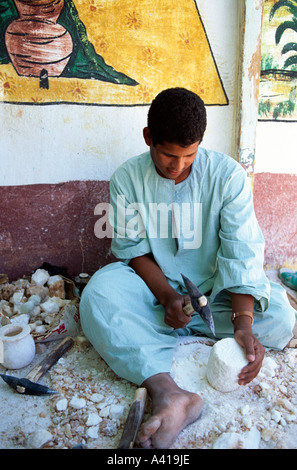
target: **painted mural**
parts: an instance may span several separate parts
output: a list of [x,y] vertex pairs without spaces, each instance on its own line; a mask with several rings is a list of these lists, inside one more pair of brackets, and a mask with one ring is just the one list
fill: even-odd
[[59,103],[72,103],[100,105],[137,105],[148,104],[159,91],[170,86],[184,86],[199,94],[207,105],[227,105],[228,101],[202,20],[194,0],[137,0],[0,0],[0,101],[10,103],[42,104]]
[[261,62],[261,69],[259,101],[259,120],[297,121],[297,0],[265,0],[264,5]]

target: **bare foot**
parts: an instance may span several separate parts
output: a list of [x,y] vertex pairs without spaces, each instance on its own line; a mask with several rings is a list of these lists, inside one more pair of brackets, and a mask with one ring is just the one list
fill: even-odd
[[138,436],[138,442],[141,447],[146,448],[168,448],[174,441],[180,432],[188,425],[198,419],[201,414],[203,402],[200,396],[179,388],[169,374],[165,373],[161,373],[153,376],[146,380],[142,386],[147,388],[149,394],[152,400],[152,415],[150,419],[141,426]]

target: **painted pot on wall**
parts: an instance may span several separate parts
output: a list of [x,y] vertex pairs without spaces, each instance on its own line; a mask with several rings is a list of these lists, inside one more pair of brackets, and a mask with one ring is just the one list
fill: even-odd
[[73,48],[73,44],[71,36],[67,30],[61,25],[57,23],[60,14],[64,6],[64,0],[14,0],[19,17],[10,23],[5,32],[5,44],[12,63],[18,74],[24,76],[40,77],[41,72],[46,69],[48,76],[60,76],[70,59]]

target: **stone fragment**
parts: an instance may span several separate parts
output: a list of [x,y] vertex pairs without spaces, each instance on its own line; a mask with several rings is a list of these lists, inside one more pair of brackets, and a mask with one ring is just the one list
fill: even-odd
[[11,323],[10,319],[6,316],[3,315],[2,317],[0,314],[0,322],[1,326],[6,326],[6,325]]
[[100,432],[106,436],[111,437],[115,436],[116,435],[118,430],[116,422],[112,420],[111,420],[106,419],[102,421],[100,425]]
[[35,294],[34,294],[26,302],[21,305],[19,310],[20,310],[21,313],[26,313],[31,315],[34,310],[37,305],[38,307],[41,301],[41,297],[39,295]]
[[40,305],[42,311],[43,311],[48,314],[60,312],[59,311],[60,308],[57,302],[51,298],[47,300]]
[[277,423],[281,420],[282,416],[280,412],[278,410],[274,409],[273,409],[271,413],[271,419],[275,421]]
[[4,300],[1,300],[0,303],[0,311],[2,311],[5,316],[11,317],[13,314],[12,310],[8,301]]
[[4,284],[1,286],[0,295],[1,299],[8,301],[9,301],[12,296],[16,290],[17,288],[15,285],[7,283],[8,284]]
[[70,406],[76,409],[81,409],[85,407],[86,403],[85,399],[83,398],[73,397],[70,402]]
[[87,426],[95,426],[99,424],[102,420],[102,418],[97,414],[99,413],[90,413],[88,416],[86,423]]
[[20,290],[22,291],[18,291],[14,293],[10,299],[10,302],[14,304],[21,304],[22,301],[24,296],[24,289]]
[[26,442],[26,447],[30,449],[37,449],[41,448],[46,444],[52,440],[52,434],[48,431],[45,429],[39,429],[30,434]]
[[46,326],[42,325],[39,325],[35,326],[35,327],[34,331],[39,334],[42,334],[46,333],[47,329]]
[[45,300],[45,299],[48,295],[49,291],[48,287],[44,286],[39,286],[34,284],[30,284],[26,287],[25,291],[25,295],[30,298],[31,297],[34,295],[38,295],[41,299],[41,301]]
[[113,404],[115,405],[111,405],[109,411],[109,417],[112,419],[121,419],[124,417],[125,411],[125,406],[118,404]]
[[242,420],[242,423],[245,427],[246,425],[246,428],[250,429],[252,425],[252,421],[251,416],[247,415],[248,416],[244,416]]
[[90,398],[90,400],[94,403],[98,403],[104,400],[104,395],[97,393],[93,393]]
[[260,443],[261,437],[260,433],[255,426],[250,430],[242,433],[236,432],[227,432],[220,435],[216,440],[213,445],[213,449],[258,449]]
[[47,284],[49,288],[49,296],[52,297],[58,297],[62,299],[65,299],[65,292],[64,281],[61,276],[57,275],[56,275],[49,277]]
[[107,418],[109,415],[110,406],[106,406],[100,410],[100,413],[99,413],[102,418]]
[[65,398],[61,399],[56,403],[56,410],[59,411],[65,411],[67,409],[68,403],[67,399]]
[[250,411],[249,405],[247,404],[245,405],[243,405],[240,409],[240,411],[243,416],[248,414]]
[[276,431],[276,428],[266,428],[261,431],[261,438],[266,442],[268,442],[272,437]]
[[48,281],[49,277],[50,277],[48,272],[46,270],[42,269],[38,269],[32,274],[31,279],[35,284],[39,286],[43,286]]
[[70,423],[66,423],[64,427],[64,432],[66,436],[68,439],[72,439],[73,435],[72,437],[72,432]]
[[30,318],[33,318],[39,315],[41,311],[41,309],[39,305],[38,305],[36,306],[35,306],[33,310],[32,310],[30,314]]
[[19,314],[21,315],[16,315],[10,318],[11,323],[14,324],[24,325],[29,323],[30,317],[28,314]]
[[98,438],[99,426],[92,426],[87,429],[87,437],[94,439]]

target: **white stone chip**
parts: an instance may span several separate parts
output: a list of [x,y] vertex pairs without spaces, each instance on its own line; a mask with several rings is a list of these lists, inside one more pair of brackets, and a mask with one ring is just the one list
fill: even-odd
[[63,280],[61,276],[59,275],[53,275],[48,278],[47,285],[50,286],[54,285],[57,282]]
[[99,424],[102,420],[102,418],[97,414],[99,413],[90,413],[88,416],[86,423],[87,426],[95,426]]
[[244,366],[246,366],[248,362],[243,348],[232,338],[226,338],[215,343],[211,350],[208,361],[206,374],[209,382],[212,387],[221,392],[229,392],[238,388],[238,375]]
[[37,269],[33,275],[31,276],[31,280],[34,281],[35,284],[39,286],[43,286],[48,280],[50,276],[49,277],[49,273],[46,270],[42,269]]
[[103,397],[105,396],[99,393],[93,393],[90,398],[90,400],[94,403],[98,403],[103,401],[105,397]]
[[52,440],[52,434],[48,431],[45,429],[39,429],[30,434],[28,438],[26,443],[26,447],[30,449],[37,449],[41,448],[47,443]]
[[55,313],[59,312],[60,307],[58,303],[54,300],[52,299],[48,299],[40,305],[40,306],[42,310],[43,311],[48,314]]
[[17,292],[14,293],[10,300],[11,303],[15,304],[19,304],[21,303],[24,296],[24,290],[22,289],[21,291]]
[[99,414],[100,414],[101,417],[106,418],[110,415],[109,414],[110,406],[105,406],[105,407],[101,409]]
[[81,409],[85,407],[86,403],[85,399],[76,397],[73,397],[70,402],[70,406],[76,409]]
[[92,426],[87,429],[87,437],[94,439],[98,438],[98,436],[99,426]]
[[242,433],[236,432],[229,432],[221,434],[214,444],[212,449],[258,449],[260,443],[261,437],[260,433],[255,426],[250,430]]
[[10,320],[12,324],[25,325],[29,323],[30,317],[29,315],[24,313],[24,314],[17,315],[11,318]]
[[59,411],[65,411],[67,409],[68,403],[67,399],[65,398],[61,399],[56,403],[56,410]]
[[280,412],[278,410],[274,409],[273,409],[271,413],[271,419],[277,422],[277,423],[281,420],[282,416]]
[[35,332],[39,334],[43,334],[46,333],[47,329],[44,325],[39,325],[35,327]]
[[125,411],[125,406],[118,404],[113,404],[115,405],[111,405],[109,411],[109,417],[112,419],[120,419],[124,417]]

